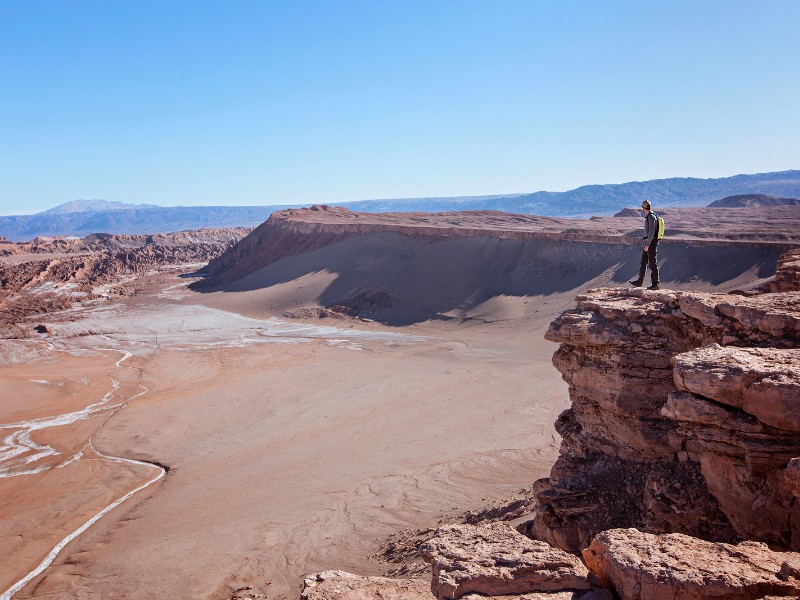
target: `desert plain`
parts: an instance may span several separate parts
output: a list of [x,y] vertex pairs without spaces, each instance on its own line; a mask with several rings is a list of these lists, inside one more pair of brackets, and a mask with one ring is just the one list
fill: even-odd
[[[240,249],[258,243],[259,230],[211,263],[206,286],[192,271],[139,274],[136,293],[54,310],[26,322],[31,335],[0,340],[0,436],[0,589],[6,598],[232,598],[236,597],[297,598],[305,574],[335,568],[379,576],[390,569],[379,554],[397,532],[430,528],[469,512],[525,495],[526,487],[549,472],[560,447],[553,423],[569,402],[567,386],[550,362],[556,346],[542,337],[550,322],[591,286],[623,287],[638,267],[637,219],[576,222],[552,219],[544,228],[512,216],[469,214],[456,225],[427,216],[392,216],[359,230],[352,214],[319,210],[284,216],[285,238],[273,234],[264,254]],[[762,232],[751,217],[750,238],[737,240],[736,209],[728,209],[721,229],[699,240],[690,214],[673,245],[664,244],[664,288],[724,291],[758,284],[772,275],[779,253],[799,242],[769,218]],[[793,223],[798,213],[787,208],[777,212]]]

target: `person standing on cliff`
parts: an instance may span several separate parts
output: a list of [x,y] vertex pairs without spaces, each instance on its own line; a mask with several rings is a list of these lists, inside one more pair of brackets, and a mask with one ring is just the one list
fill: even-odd
[[657,248],[659,241],[657,234],[658,228],[658,219],[652,212],[652,206],[649,200],[644,200],[641,205],[644,212],[645,223],[643,241],[644,239],[643,251],[640,264],[639,278],[628,282],[635,287],[641,287],[643,284],[647,267],[649,266],[651,273],[651,285],[646,289],[651,290],[656,290],[660,289],[659,283],[659,271],[657,263]]

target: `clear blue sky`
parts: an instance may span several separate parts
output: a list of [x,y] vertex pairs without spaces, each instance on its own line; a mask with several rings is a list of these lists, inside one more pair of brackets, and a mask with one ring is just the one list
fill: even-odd
[[237,2],[0,0],[0,214],[35,212],[79,197],[170,205],[303,203],[380,198],[564,190],[590,183],[608,183],[676,176],[712,177],[800,168],[800,4],[797,0],[628,2],[602,1],[409,0]]

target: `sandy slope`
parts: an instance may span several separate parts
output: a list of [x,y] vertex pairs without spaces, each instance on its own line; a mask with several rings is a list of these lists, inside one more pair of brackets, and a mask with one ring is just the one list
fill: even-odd
[[[395,232],[365,233],[336,242],[315,250],[277,260],[239,280],[202,295],[200,302],[254,316],[277,314],[315,306],[354,308],[361,314],[395,326],[441,318],[501,320],[541,314],[543,304],[563,306],[582,288],[624,285],[638,273],[641,251],[629,245],[540,239],[522,240],[484,236],[415,238]],[[694,246],[675,242],[661,251],[662,284],[673,289],[730,290],[772,276],[783,246]]]

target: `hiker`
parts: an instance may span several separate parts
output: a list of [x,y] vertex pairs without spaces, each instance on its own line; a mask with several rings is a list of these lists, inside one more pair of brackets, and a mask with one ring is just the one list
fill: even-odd
[[657,262],[657,247],[660,240],[658,231],[659,227],[659,219],[652,211],[652,206],[649,200],[644,200],[641,205],[644,212],[645,223],[643,240],[644,242],[638,279],[632,280],[629,283],[635,287],[642,287],[647,267],[649,266],[651,273],[651,285],[646,289],[651,290],[659,290],[659,272]]

